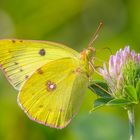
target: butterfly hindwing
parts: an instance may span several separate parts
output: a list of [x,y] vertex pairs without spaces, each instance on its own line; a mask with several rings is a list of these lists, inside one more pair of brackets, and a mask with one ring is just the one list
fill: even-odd
[[23,110],[24,110],[31,119],[40,123],[56,128],[62,128],[66,126],[77,112],[79,108],[85,92],[88,83],[88,79],[83,71],[79,68],[80,64],[78,60],[73,58],[62,58],[64,59],[59,59],[49,62],[36,71],[25,83],[22,88],[20,92],[18,97],[18,101]]
[[10,83],[18,90],[20,89],[22,85],[33,73],[35,71],[40,67],[49,62],[60,58],[67,57],[78,57],[79,53],[74,50],[67,47],[63,45],[50,42],[42,41],[19,40],[18,40],[0,40],[0,68],[2,69]]

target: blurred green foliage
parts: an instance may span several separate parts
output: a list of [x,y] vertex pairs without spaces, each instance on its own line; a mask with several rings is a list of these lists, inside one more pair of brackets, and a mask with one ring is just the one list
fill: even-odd
[[[100,21],[104,22],[104,26],[94,46],[97,52],[96,56],[97,60],[96,65],[101,65],[105,61],[106,61],[111,53],[107,48],[110,48],[113,54],[118,49],[123,47],[128,44],[138,52],[140,49],[140,41],[139,37],[140,31],[139,24],[140,26],[140,1],[136,0],[95,0],[72,0],[68,1],[64,0],[13,0],[0,0],[0,38],[16,38],[46,40],[63,43],[79,51],[80,51],[86,47],[91,37]],[[93,101],[96,97],[92,92],[88,90],[81,109],[77,116],[73,120],[69,126],[62,130],[58,130],[46,127],[29,120],[23,112],[18,106],[16,102],[17,92],[9,85],[1,71],[0,76],[0,140],[66,140],[127,140],[129,135],[127,117],[126,112],[120,108],[104,108],[89,115],[89,110],[92,109]],[[140,139],[140,120],[139,105],[136,109],[136,135],[137,139]]]

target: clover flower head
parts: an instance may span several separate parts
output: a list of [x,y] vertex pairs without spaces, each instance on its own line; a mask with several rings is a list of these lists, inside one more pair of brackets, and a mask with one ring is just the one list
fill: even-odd
[[128,46],[123,49],[125,50],[119,49],[121,50],[117,51],[115,55],[111,55],[109,60],[108,69],[107,68],[106,64],[103,65],[103,68],[100,68],[99,71],[102,76],[105,80],[109,86],[112,93],[120,92],[121,90],[121,93],[125,84],[130,84],[134,86],[135,86],[137,81],[140,80],[140,53],[136,54],[134,50],[130,51],[130,47]]

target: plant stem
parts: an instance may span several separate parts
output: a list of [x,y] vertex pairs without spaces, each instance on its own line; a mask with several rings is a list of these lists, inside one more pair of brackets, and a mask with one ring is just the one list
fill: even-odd
[[135,129],[135,124],[134,111],[134,107],[132,106],[131,105],[128,109],[128,117],[129,121],[130,135],[130,139],[128,140],[134,140],[134,135],[135,131],[134,133]]

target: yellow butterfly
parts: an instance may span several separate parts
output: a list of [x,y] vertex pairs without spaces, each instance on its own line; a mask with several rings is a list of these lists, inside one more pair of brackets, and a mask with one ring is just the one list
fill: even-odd
[[19,92],[17,100],[20,106],[31,119],[42,124],[52,127],[57,128],[63,128],[70,122],[73,117],[78,111],[84,96],[85,91],[88,85],[93,72],[92,65],[92,59],[94,55],[94,49],[90,46],[85,50],[81,54],[70,48],[60,44],[44,41],[20,40],[15,39],[13,40],[0,40],[0,66],[9,81]]

